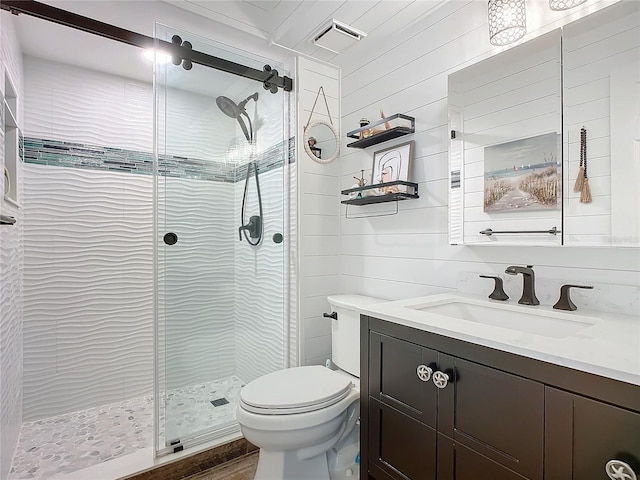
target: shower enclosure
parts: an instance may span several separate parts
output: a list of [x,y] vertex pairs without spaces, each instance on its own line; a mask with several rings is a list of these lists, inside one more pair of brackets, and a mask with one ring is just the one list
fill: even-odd
[[[261,83],[198,65],[188,70],[169,63],[156,65],[155,99],[157,172],[155,177],[156,299],[156,399],[156,453],[161,454],[177,450],[184,446],[238,431],[235,411],[241,386],[259,376],[285,367],[288,348],[285,293],[287,287],[285,221],[285,177],[288,171],[288,92],[264,90]],[[168,41],[190,41],[193,49],[261,70],[267,62],[196,36],[159,25],[155,29],[158,38]],[[270,64],[272,68],[282,71],[283,66]]]
[[[236,64],[262,74],[265,63],[283,73],[283,67],[181,31],[157,26],[158,38],[170,43],[176,34],[193,49],[193,62],[155,64],[154,73],[138,47],[78,31],[34,15],[1,14],[15,29],[15,56],[24,66],[12,83],[25,85],[21,95],[24,126],[18,133],[23,197],[21,221],[24,257],[21,285],[24,301],[21,332],[16,337],[16,373],[15,377],[16,432],[10,444],[3,430],[3,447],[12,453],[9,480],[47,479],[114,461],[129,465],[129,454],[153,462],[150,446],[159,455],[238,432],[234,412],[241,386],[262,374],[288,366],[288,286],[287,185],[290,168],[289,93],[269,88],[257,81],[201,65],[197,60]],[[46,42],[20,45],[16,31],[26,38],[36,30]],[[39,8],[37,2],[14,2],[21,8]],[[104,478],[93,471],[77,478]],[[10,466],[3,456],[4,476]],[[12,33],[3,29],[3,40]],[[95,62],[95,52],[104,57]]]

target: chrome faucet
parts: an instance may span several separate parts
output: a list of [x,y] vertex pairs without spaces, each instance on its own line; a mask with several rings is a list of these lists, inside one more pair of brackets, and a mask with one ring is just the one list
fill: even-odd
[[519,304],[530,305],[539,305],[540,303],[535,294],[535,276],[532,264],[525,267],[519,266],[510,266],[506,268],[505,273],[511,275],[523,274],[523,292],[521,297],[518,302]]

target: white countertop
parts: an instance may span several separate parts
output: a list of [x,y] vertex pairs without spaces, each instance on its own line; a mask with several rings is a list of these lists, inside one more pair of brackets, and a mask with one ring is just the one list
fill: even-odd
[[[511,302],[501,302],[460,294],[442,294],[380,303],[359,307],[360,312],[383,320],[504,351],[595,374],[640,386],[640,316],[616,314],[582,310],[572,312],[555,310],[548,306],[526,306]],[[460,301],[468,304],[498,308],[503,312],[541,314],[557,319],[564,324],[571,322],[583,322],[589,324],[575,333],[557,338],[552,337],[556,332],[531,333],[423,311],[418,308]]]

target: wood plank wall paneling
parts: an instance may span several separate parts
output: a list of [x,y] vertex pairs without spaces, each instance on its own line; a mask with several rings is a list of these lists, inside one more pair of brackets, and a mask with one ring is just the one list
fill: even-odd
[[[356,219],[346,219],[342,210],[340,232],[341,291],[394,299],[455,290],[470,273],[503,274],[506,266],[514,264],[533,264],[538,274],[538,286],[553,285],[549,298],[556,295],[555,286],[559,280],[600,284],[600,288],[589,292],[589,297],[605,299],[618,285],[635,298],[608,306],[621,308],[629,304],[628,313],[639,313],[637,296],[640,284],[640,254],[637,248],[531,247],[452,246],[448,244],[448,174],[447,79],[449,74],[506,49],[489,45],[485,2],[446,2],[428,17],[410,25],[408,30],[389,37],[382,49],[368,49],[364,41],[338,56],[335,61],[342,68],[342,135],[356,127],[359,117],[375,118],[381,108],[386,114],[405,113],[416,117],[416,134],[395,141],[416,140],[412,179],[420,184],[420,199],[401,202],[397,216]],[[608,1],[595,1],[566,12],[551,12],[547,6],[528,5],[529,32],[523,41],[545,33],[612,3]],[[340,163],[342,189],[352,184],[352,176],[371,171],[373,152],[379,148],[371,147],[364,150],[344,149]],[[602,148],[594,138],[591,149],[594,156]],[[485,294],[481,282],[474,293]],[[594,177],[599,169],[594,159]]]
[[[632,120],[619,124],[619,112],[612,113],[619,104],[635,104],[636,112],[638,107],[638,79],[640,67],[640,8],[630,2],[625,9],[602,24],[585,29],[579,25],[567,27],[563,45],[565,65],[564,78],[564,91],[565,151],[568,155],[568,171],[565,177],[565,239],[568,244],[603,242],[614,245],[623,243],[626,237],[638,237],[640,220],[629,218],[628,214],[612,215],[612,212],[623,212],[628,210],[630,204],[638,205],[638,194],[629,196],[626,192],[638,190],[632,162],[612,162],[612,151],[626,142],[617,136],[622,130],[622,138],[638,134],[636,121],[635,132],[625,132]],[[589,183],[593,201],[587,204],[580,202],[580,193],[572,190],[579,166],[580,131],[583,126],[587,132],[587,150]],[[627,158],[634,153],[621,150],[616,158]],[[632,83],[628,86],[624,83],[617,83],[622,76]],[[615,101],[616,95],[623,95],[621,101]],[[621,64],[628,70],[621,71]]]
[[[300,227],[298,238],[299,246],[299,277],[298,281],[299,295],[298,321],[299,327],[299,363],[303,365],[324,363],[331,354],[331,321],[321,315],[330,309],[326,296],[340,292],[339,238],[340,232],[339,203],[336,199],[340,190],[340,157],[329,164],[319,164],[308,157],[303,146],[304,125],[308,122],[318,91],[321,85],[326,95],[334,127],[340,132],[340,70],[299,56],[297,62],[298,130],[297,135],[298,219]],[[316,105],[312,120],[328,120],[326,107],[321,94]],[[342,146],[341,156],[346,148]]]

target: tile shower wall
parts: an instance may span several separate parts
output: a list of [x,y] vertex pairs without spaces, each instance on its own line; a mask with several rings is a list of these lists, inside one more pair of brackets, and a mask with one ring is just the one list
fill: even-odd
[[[22,385],[23,375],[22,362],[23,292],[22,270],[24,258],[23,231],[24,211],[3,200],[4,191],[0,189],[0,213],[16,217],[17,223],[13,226],[0,226],[0,479],[6,478],[18,439],[22,416]],[[5,75],[11,80],[17,91],[18,99],[22,98],[23,89],[22,80],[22,57],[15,34],[12,15],[3,11],[0,15],[0,91],[4,94]],[[13,179],[18,191],[18,203],[22,203],[22,184],[21,179],[22,165],[19,161],[17,167],[18,179]],[[0,171],[4,166],[4,134],[0,131]],[[22,126],[22,107],[18,104],[18,125]]]
[[234,288],[231,276],[234,269],[234,244],[237,237],[236,225],[231,221],[234,210],[234,183],[211,182],[167,177],[161,180],[160,195],[167,202],[159,201],[159,218],[166,218],[166,224],[158,226],[160,239],[165,232],[175,232],[180,240],[170,247],[160,243],[159,279],[160,283],[159,298],[163,305],[159,312],[165,340],[161,344],[167,390],[204,382],[234,374],[235,363],[234,358],[235,327],[234,316]]
[[[151,115],[140,108],[129,109],[132,98],[127,96],[128,80],[80,69],[28,58],[27,140],[29,237],[27,272],[28,306],[25,337],[25,420],[31,420],[151,392],[153,331],[152,316],[152,212],[151,157],[145,146],[147,134],[135,130],[140,115]],[[159,226],[160,238],[166,230],[179,234],[178,244],[162,248],[159,276],[165,288],[160,290],[162,332],[166,339],[161,355],[168,388],[176,388],[234,374],[237,367],[235,352],[244,348],[244,340],[234,335],[242,328],[252,330],[249,324],[236,325],[234,307],[234,281],[230,281],[237,235],[237,209],[233,200],[247,170],[201,160],[202,149],[180,143],[185,151],[160,156],[161,186],[161,216],[167,223]],[[282,175],[283,147],[281,137],[270,141],[274,146],[259,154],[267,196],[270,189],[269,175]],[[105,142],[94,143],[116,116],[134,132],[121,143],[107,132]],[[181,102],[187,95],[171,91],[172,99],[184,117],[190,107],[202,107],[203,102]],[[81,107],[73,110],[62,100],[79,88],[75,82],[82,82]],[[261,279],[272,279],[270,257],[258,264]],[[102,119],[96,105],[114,105],[118,113],[106,112]],[[273,316],[284,306],[273,301]],[[254,357],[243,368],[248,371],[256,361]],[[148,100],[143,94],[136,97],[142,104]],[[275,121],[265,116],[270,129]],[[193,143],[203,140],[193,133]],[[274,355],[282,356],[282,345]],[[79,125],[74,136],[73,121]]]
[[[150,69],[149,74],[150,83],[146,83],[73,66],[25,56],[25,134],[32,137],[122,149],[138,152],[153,152],[153,95]],[[215,98],[177,90],[170,90],[171,100],[171,138],[167,142],[165,154],[191,158],[205,159],[226,153],[228,140],[233,134],[233,124],[215,107]],[[202,117],[204,112],[210,115],[205,122]]]
[[[465,279],[468,272],[503,274],[505,266],[513,264],[535,264],[540,285],[546,279],[591,283],[614,284],[634,287],[636,299],[640,275],[640,256],[637,249],[609,249],[533,247],[477,247],[449,246],[447,236],[448,175],[447,168],[447,75],[499,51],[488,43],[486,3],[473,1],[447,2],[423,21],[415,22],[410,4],[387,22],[389,36],[387,49],[371,50],[362,42],[338,57],[338,63],[342,66],[343,132],[355,128],[360,117],[377,117],[380,107],[387,113],[405,113],[415,117],[417,132],[411,137],[416,145],[412,179],[419,183],[420,199],[399,203],[399,215],[386,217],[347,219],[342,214],[340,250],[342,291],[373,295],[390,300],[455,290],[460,280]],[[527,21],[529,28],[527,39],[550,30],[610,2],[592,2],[566,12],[551,12],[545,2],[528,3]],[[371,153],[376,147],[364,151],[344,149],[341,160],[343,189],[353,183],[352,176],[371,170]],[[490,294],[491,285],[484,285],[475,293]],[[367,206],[364,214],[375,212],[377,207]]]
[[152,218],[152,177],[72,168],[25,164],[25,226],[24,420],[28,421],[150,393],[152,388],[153,333]]
[[[260,186],[263,202],[264,236],[260,246],[252,247],[245,241],[237,242],[237,227],[240,223],[239,206],[234,210],[232,223],[233,229],[234,264],[235,274],[234,286],[235,294],[234,310],[235,326],[235,356],[236,374],[246,383],[260,376],[283,367],[285,352],[285,299],[281,285],[285,284],[286,250],[289,241],[277,244],[273,240],[273,234],[284,232],[283,176],[286,166],[281,166],[259,175]],[[250,181],[247,208],[247,212],[257,211],[253,177]],[[235,186],[235,205],[241,206],[244,187],[244,181],[239,181]]]

